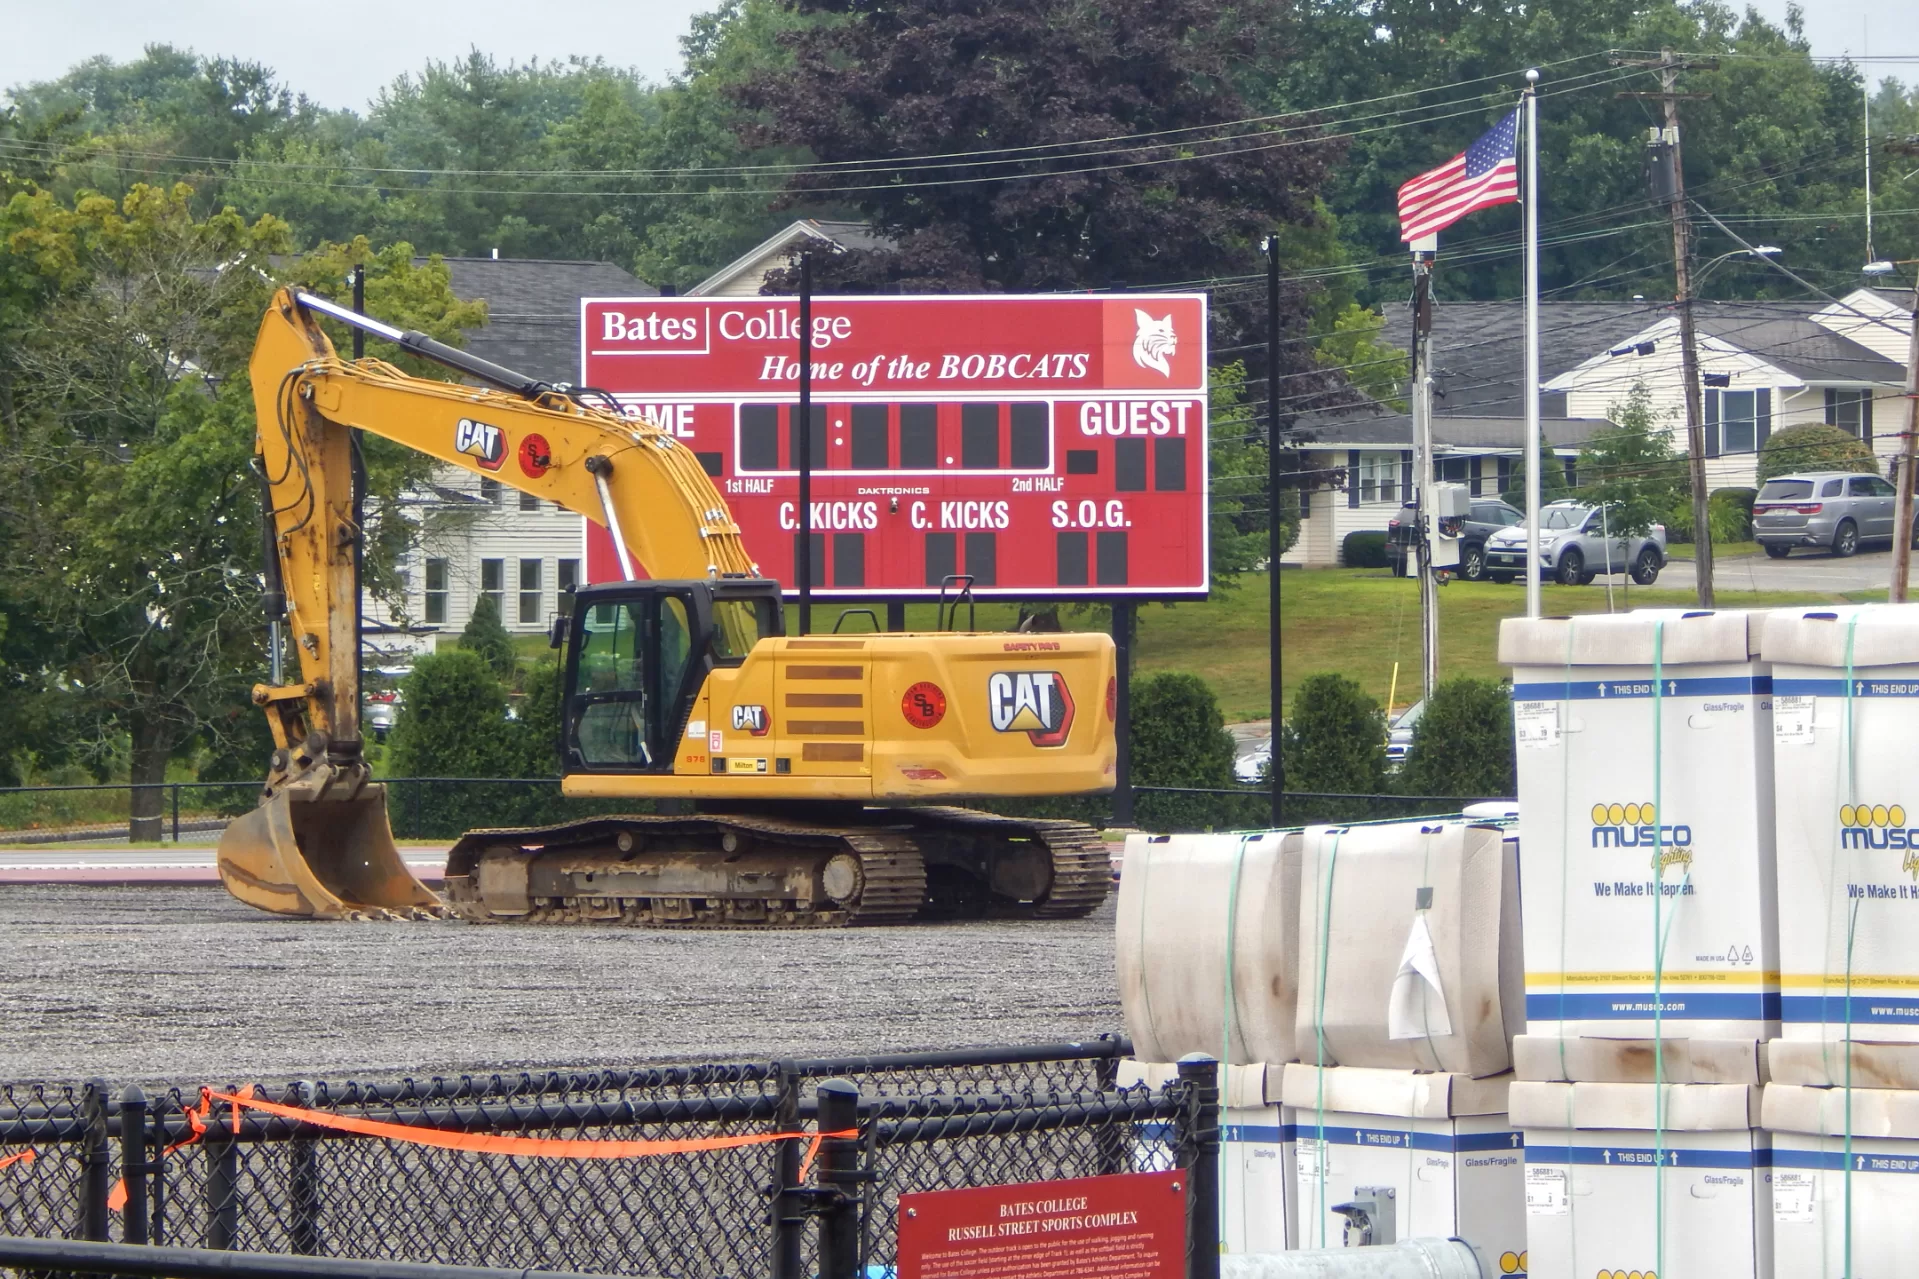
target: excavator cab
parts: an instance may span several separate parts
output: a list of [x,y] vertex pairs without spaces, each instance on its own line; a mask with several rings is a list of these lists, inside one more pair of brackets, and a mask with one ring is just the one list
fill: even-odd
[[783,634],[783,610],[778,584],[758,578],[712,581],[648,581],[584,587],[577,593],[571,618],[554,633],[568,637],[561,753],[566,772],[669,772],[693,703],[713,668],[739,665],[761,639]]

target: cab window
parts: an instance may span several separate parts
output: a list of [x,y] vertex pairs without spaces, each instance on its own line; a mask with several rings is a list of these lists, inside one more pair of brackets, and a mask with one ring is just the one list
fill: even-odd
[[642,637],[645,601],[596,604],[587,611],[579,644],[574,693],[568,719],[568,737],[587,765],[651,764],[646,729],[647,684]]
[[773,601],[762,597],[742,599],[716,599],[713,603],[714,624],[711,644],[714,660],[726,664],[736,664],[744,659],[760,639],[773,631]]

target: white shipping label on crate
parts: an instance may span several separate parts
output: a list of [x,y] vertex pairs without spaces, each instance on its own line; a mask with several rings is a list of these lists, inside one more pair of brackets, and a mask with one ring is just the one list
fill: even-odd
[[1514,706],[1515,737],[1517,745],[1522,748],[1545,748],[1558,745],[1561,735],[1559,704],[1549,701],[1515,701]]
[[1301,1136],[1297,1139],[1295,1156],[1298,1178],[1303,1181],[1317,1181],[1323,1174],[1322,1164],[1324,1144],[1320,1139]]
[[1777,696],[1773,699],[1774,731],[1774,742],[1779,745],[1812,746],[1815,740],[1814,731],[1816,698],[1809,696]]
[[1774,1221],[1784,1223],[1809,1223],[1815,1221],[1815,1206],[1817,1173],[1810,1171],[1798,1171],[1781,1169],[1775,1171],[1773,1178]]
[[1527,1165],[1525,1181],[1526,1209],[1530,1216],[1553,1216],[1566,1215],[1568,1211],[1568,1175],[1566,1167],[1547,1165]]

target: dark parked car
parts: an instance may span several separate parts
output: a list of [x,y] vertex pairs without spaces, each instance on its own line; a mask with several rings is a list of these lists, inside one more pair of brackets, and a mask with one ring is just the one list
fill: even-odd
[[[1498,499],[1474,499],[1463,529],[1456,575],[1468,581],[1484,580],[1486,576],[1484,546],[1489,537],[1500,529],[1524,523],[1523,512]],[[1416,525],[1416,506],[1409,501],[1387,525],[1387,553],[1391,567],[1396,574],[1404,572],[1404,562],[1412,532]]]

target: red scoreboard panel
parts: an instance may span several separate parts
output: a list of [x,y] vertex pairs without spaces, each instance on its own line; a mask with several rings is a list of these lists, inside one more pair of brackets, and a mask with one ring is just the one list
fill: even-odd
[[[813,300],[812,558],[814,588],[822,596],[936,595],[947,574],[971,574],[976,595],[1025,596],[1204,595],[1208,585],[1206,303],[1204,295],[821,297]],[[582,302],[582,384],[611,392],[628,412],[671,432],[691,449],[720,488],[762,573],[794,588],[799,550],[797,393],[800,336],[797,298],[591,298]],[[618,564],[605,530],[589,523],[588,578],[617,579]]]

